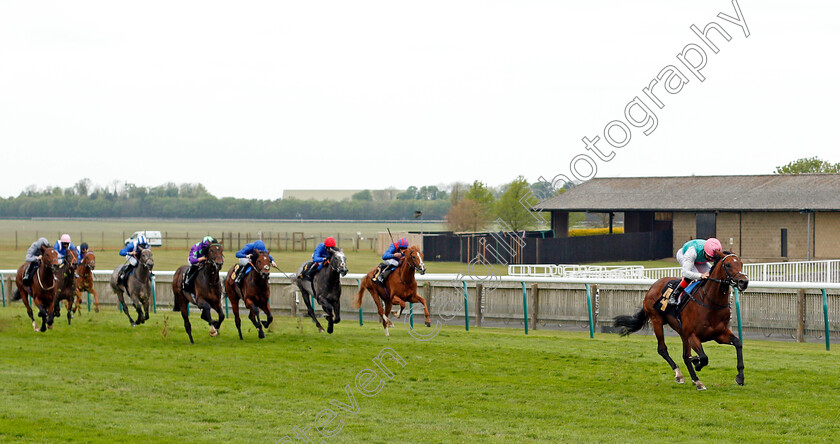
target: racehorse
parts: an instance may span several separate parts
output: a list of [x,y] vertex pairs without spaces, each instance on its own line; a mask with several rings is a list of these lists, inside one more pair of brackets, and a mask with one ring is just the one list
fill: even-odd
[[[53,248],[46,248],[41,255],[40,264],[33,277],[30,287],[24,286],[22,280],[29,263],[25,263],[17,270],[16,279],[16,290],[12,299],[22,298],[35,332],[43,332],[53,327],[56,286],[55,274],[59,271],[58,254]],[[33,313],[28,297],[32,295],[33,301],[38,309],[38,316],[42,318],[40,329],[33,317]]]
[[[333,253],[331,258],[326,260],[326,264],[317,273],[311,282],[296,278],[303,272],[303,264],[298,270],[296,275],[290,282],[298,287],[303,294],[309,317],[313,320],[319,331],[324,332],[323,328],[317,319],[309,297],[314,296],[325,312],[325,318],[328,323],[327,332],[332,335],[334,328],[334,324],[340,323],[340,306],[341,286],[340,277],[347,274],[346,257],[342,250]],[[318,266],[313,262],[311,266]]]
[[[225,280],[225,293],[230,301],[240,339],[242,341],[241,323],[239,312],[239,301],[243,300],[246,307],[249,311],[249,318],[258,330],[259,339],[265,338],[263,327],[267,328],[273,320],[269,305],[270,290],[269,285],[269,275],[271,260],[268,252],[260,252],[255,259],[250,260],[252,269],[244,278],[241,289],[235,284],[233,273],[236,265],[230,269]],[[260,321],[259,313],[261,309],[266,315],[266,321]]]
[[[186,265],[177,269],[172,282],[174,301],[173,311],[180,311],[183,317],[185,329],[192,343],[194,343],[189,318],[189,302],[195,303],[202,311],[201,318],[209,324],[210,328],[209,333],[211,337],[215,337],[225,317],[221,308],[222,293],[221,282],[219,276],[219,272],[224,264],[223,249],[222,245],[215,241],[209,247],[205,261],[201,262],[193,280],[194,292],[189,298],[183,287],[183,282],[190,267]],[[218,314],[218,321],[213,321],[210,312],[212,307]]]
[[99,308],[98,295],[93,284],[93,271],[95,268],[95,256],[92,252],[88,252],[77,269],[78,278],[76,280],[76,300],[74,312],[80,312],[80,306],[82,302],[81,293],[85,291],[93,294],[95,305],[95,312],[99,312]]
[[[363,278],[358,292],[352,302],[352,306],[357,309],[361,306],[363,295],[366,290],[370,293],[375,303],[384,328],[386,337],[390,335],[388,327],[394,325],[388,318],[394,301],[401,302],[404,307],[404,302],[419,303],[423,304],[425,315],[425,325],[430,327],[430,316],[426,300],[417,294],[417,284],[415,278],[415,271],[425,275],[425,267],[422,254],[418,246],[414,245],[407,249],[400,262],[399,266],[388,276],[384,287],[373,281],[373,277],[376,269],[372,270]],[[380,304],[380,299],[384,308]]]
[[57,274],[57,293],[55,301],[54,318],[60,317],[61,301],[66,301],[68,326],[71,324],[73,304],[76,298],[76,271],[78,264],[78,257],[75,249],[68,249],[68,252],[64,259],[63,263],[60,267]]
[[152,293],[151,282],[151,273],[154,266],[154,260],[150,249],[143,249],[137,261],[139,262],[127,279],[127,288],[128,294],[137,313],[137,321],[135,322],[130,315],[128,306],[126,305],[123,294],[124,288],[118,284],[118,279],[122,269],[126,264],[116,267],[111,277],[110,284],[112,290],[117,296],[122,307],[133,328],[149,319],[149,312],[150,298]]
[[[738,385],[744,385],[742,342],[730,329],[730,287],[736,287],[742,291],[747,288],[749,281],[747,277],[742,271],[743,264],[735,253],[726,251],[716,253],[708,278],[701,282],[691,294],[686,292],[682,297],[687,299],[678,318],[670,314],[666,315],[657,310],[656,305],[659,304],[668,282],[677,278],[661,278],[651,286],[644,299],[642,308],[633,316],[619,316],[614,319],[614,325],[622,328],[621,335],[624,336],[641,329],[649,319],[658,342],[658,352],[668,363],[675,372],[675,382],[684,384],[684,377],[676,363],[671,359],[664,340],[663,325],[666,323],[681,336],[683,347],[683,360],[697,389],[706,390],[705,385],[699,380],[695,371],[699,371],[709,363],[701,343],[714,340],[720,344],[728,344],[734,346],[736,351],[738,373],[735,380]],[[693,349],[698,356],[690,356]]]

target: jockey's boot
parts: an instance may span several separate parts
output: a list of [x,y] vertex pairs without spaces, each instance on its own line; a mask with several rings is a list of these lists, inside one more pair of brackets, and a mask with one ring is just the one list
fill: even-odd
[[32,283],[32,277],[34,273],[37,268],[37,262],[31,262],[26,269],[22,278],[22,283],[26,286],[30,286]]
[[669,305],[677,305],[678,303],[680,294],[684,291],[682,287],[678,285],[673,291],[670,296],[669,301]]
[[308,269],[304,272],[304,279],[313,283],[315,275],[318,273],[319,269],[318,264],[317,264],[313,262],[309,265]]
[[118,285],[122,285],[127,288],[128,288],[127,282],[131,272],[135,267],[129,263],[124,266],[118,278]]
[[384,263],[380,263],[377,267],[374,273],[372,280],[377,283],[381,284],[385,281],[382,280],[382,274],[384,270],[387,266],[388,265]]
[[380,273],[378,282],[383,285],[384,285],[387,280],[388,277],[394,269],[394,267],[388,266],[386,264],[386,268]]
[[190,292],[194,292],[194,289],[192,287],[196,274],[197,276],[198,265],[191,265],[189,269],[186,273],[183,284],[184,291]]
[[235,277],[234,281],[235,285],[241,287],[245,277],[248,266],[240,266],[236,276]]

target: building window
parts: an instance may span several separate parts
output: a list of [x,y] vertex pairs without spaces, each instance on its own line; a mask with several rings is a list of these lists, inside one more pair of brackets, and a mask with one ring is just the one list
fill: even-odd
[[706,213],[696,213],[696,237],[702,239],[708,239],[706,238],[716,237],[716,214],[712,212],[708,212]]

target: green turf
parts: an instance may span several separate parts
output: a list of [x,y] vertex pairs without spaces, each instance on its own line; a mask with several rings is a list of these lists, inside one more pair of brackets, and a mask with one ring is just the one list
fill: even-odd
[[[836,351],[826,352],[821,345],[746,341],[746,386],[735,385],[735,356],[731,346],[706,345],[711,364],[699,374],[709,390],[700,393],[689,384],[675,385],[672,372],[656,353],[653,337],[641,335],[625,338],[601,333],[591,340],[585,333],[536,331],[526,337],[521,330],[444,328],[439,335],[424,343],[410,337],[399,322],[387,339],[379,325],[344,319],[333,335],[318,334],[310,321],[279,317],[265,340],[258,340],[252,326],[243,328],[244,342],[236,337],[234,323],[226,320],[217,339],[208,337],[206,325],[192,314],[196,344],[189,345],[179,316],[158,311],[147,324],[131,329],[123,316],[111,309],[78,317],[72,327],[62,320],[45,333],[33,333],[20,302],[0,310],[0,387],[4,403],[0,411],[0,442],[240,442],[273,443],[286,435],[294,436],[294,427],[314,426],[318,412],[330,407],[344,423],[343,430],[326,442],[657,442],[674,441],[717,442],[834,442],[840,434],[840,360]],[[395,373],[375,396],[363,396],[355,386],[356,375],[368,368],[385,375],[371,362],[384,347],[390,347],[406,361],[405,368],[386,360]],[[331,399],[350,404],[344,389],[350,386],[359,410],[354,415],[331,405]],[[672,352],[678,352],[677,338],[668,338]]]

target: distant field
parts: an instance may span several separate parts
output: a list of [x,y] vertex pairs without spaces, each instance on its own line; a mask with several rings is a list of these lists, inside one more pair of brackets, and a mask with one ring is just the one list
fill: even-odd
[[[241,233],[241,239],[244,244],[247,232],[255,240],[261,232],[264,237],[273,236],[290,237],[292,232],[304,232],[306,237],[314,236],[319,239],[329,236],[341,236],[343,249],[351,247],[353,237],[359,235],[364,238],[371,238],[389,228],[393,231],[435,231],[446,230],[445,224],[436,223],[422,223],[415,222],[395,223],[340,223],[279,222],[267,220],[239,221],[213,220],[144,219],[59,220],[48,219],[0,219],[0,251],[5,248],[14,248],[17,236],[17,246],[24,249],[40,236],[45,236],[53,243],[61,233],[69,233],[76,244],[86,241],[98,250],[110,250],[122,248],[125,239],[135,231],[146,230],[155,230],[180,239],[163,245],[163,249],[188,247],[205,235],[221,236],[222,233],[232,232],[237,243],[237,233]],[[360,247],[369,249],[370,242],[362,241]]]
[[[179,314],[159,310],[148,323],[134,328],[113,308],[78,316],[71,327],[62,318],[46,333],[34,333],[19,301],[0,310],[0,386],[4,406],[0,410],[0,442],[169,443],[276,443],[286,436],[296,443],[295,429],[306,430],[313,442],[370,443],[648,443],[678,441],[719,443],[836,442],[840,432],[840,355],[819,345],[748,340],[744,344],[746,386],[735,385],[735,354],[732,348],[711,343],[705,347],[711,363],[699,375],[709,390],[700,393],[689,384],[677,385],[667,365],[658,354],[653,336],[598,334],[592,340],[583,332],[532,331],[530,335],[511,329],[445,327],[430,341],[413,340],[400,321],[386,338],[379,324],[345,319],[332,335],[318,334],[310,320],[278,316],[264,340],[259,340],[248,319],[243,320],[244,341],[238,339],[232,319],[226,319],[217,338],[210,338],[197,313],[191,315],[195,344],[189,345]],[[387,348],[402,358],[404,366],[387,357],[380,362],[394,375],[391,379],[372,361]],[[319,424],[335,436],[323,437],[314,429],[319,412],[326,412]],[[673,356],[679,354],[678,338],[666,338]],[[430,329],[421,326],[417,333],[428,334]]]

